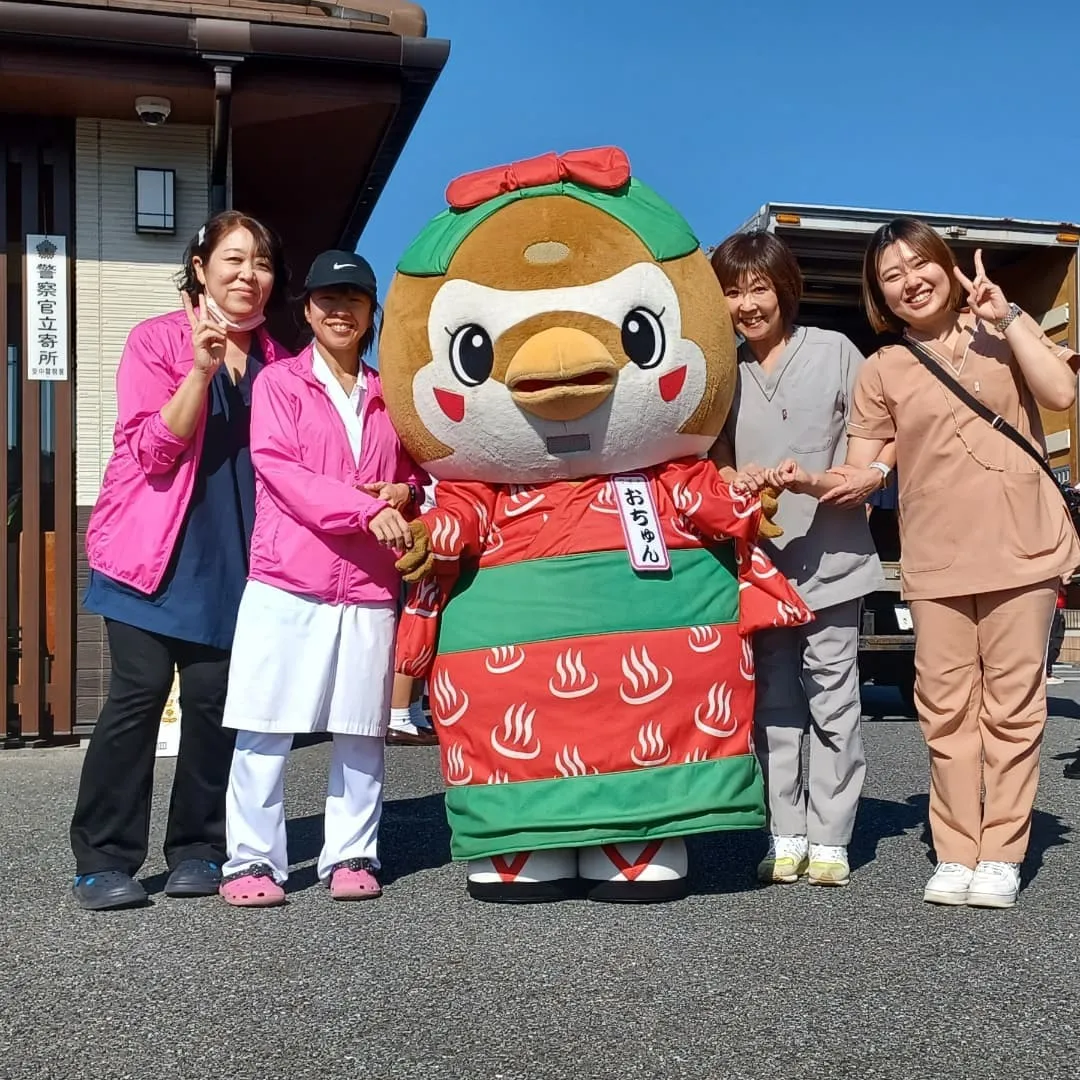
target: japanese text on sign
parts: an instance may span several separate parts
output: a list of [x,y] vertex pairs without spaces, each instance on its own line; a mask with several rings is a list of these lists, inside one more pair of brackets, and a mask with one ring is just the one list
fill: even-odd
[[615,475],[612,480],[631,565],[636,571],[665,571],[670,569],[670,559],[650,486],[647,477],[641,474]]
[[26,285],[26,356],[27,378],[32,380],[63,381],[69,378],[69,337],[66,236],[28,235],[26,251],[27,268]]

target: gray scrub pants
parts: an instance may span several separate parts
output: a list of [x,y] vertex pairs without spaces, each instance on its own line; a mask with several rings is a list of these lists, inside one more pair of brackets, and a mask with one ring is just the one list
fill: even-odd
[[[770,830],[773,835],[808,837],[809,842],[827,845],[848,845],[865,776],[865,758],[860,726],[861,708],[858,669],[858,600],[854,600],[817,611],[815,621],[806,627],[762,631],[754,637],[756,673],[755,744],[766,785]],[[810,738],[808,783],[803,782],[802,749],[805,736]]]

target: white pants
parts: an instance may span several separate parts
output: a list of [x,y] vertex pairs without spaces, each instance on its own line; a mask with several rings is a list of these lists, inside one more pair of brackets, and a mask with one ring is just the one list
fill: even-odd
[[[231,766],[226,804],[227,860],[222,871],[226,875],[240,872],[258,863],[269,864],[279,885],[286,881],[288,874],[284,796],[284,771],[294,736],[290,733],[274,734],[239,730]],[[384,738],[373,736],[334,734],[325,809],[324,844],[318,859],[318,876],[324,881],[335,864],[352,858],[367,858],[377,870],[377,837],[381,814],[384,767]]]

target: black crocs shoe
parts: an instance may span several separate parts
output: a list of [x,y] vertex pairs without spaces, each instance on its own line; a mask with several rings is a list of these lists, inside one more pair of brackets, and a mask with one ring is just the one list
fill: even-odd
[[77,875],[71,892],[79,906],[85,910],[112,910],[142,906],[148,902],[148,896],[141,884],[125,872],[114,870]]
[[164,891],[167,896],[175,898],[199,897],[216,895],[222,880],[221,864],[204,859],[190,858],[182,861],[171,871],[164,887]]
[[1076,758],[1065,766],[1063,770],[1064,777],[1070,779],[1080,780],[1080,753]]

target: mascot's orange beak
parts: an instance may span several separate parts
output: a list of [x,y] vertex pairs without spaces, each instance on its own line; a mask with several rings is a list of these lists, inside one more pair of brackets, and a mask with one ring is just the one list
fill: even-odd
[[582,330],[566,327],[552,327],[538,332],[523,343],[515,353],[506,371],[505,382],[519,407],[541,418],[553,421],[571,421],[579,419],[598,407],[614,390],[619,367],[608,350],[596,337]]

